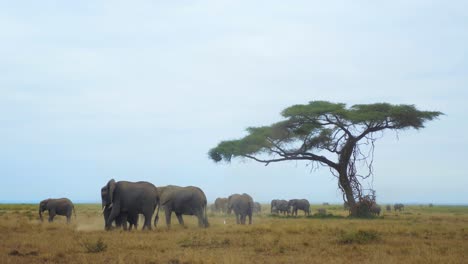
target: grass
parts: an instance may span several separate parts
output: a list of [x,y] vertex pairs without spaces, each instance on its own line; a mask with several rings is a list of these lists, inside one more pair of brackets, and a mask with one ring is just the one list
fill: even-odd
[[84,205],[78,204],[76,208],[77,218],[72,217],[72,223],[67,225],[64,217],[57,216],[55,223],[39,222],[37,214],[37,205],[0,205],[0,263],[186,263],[401,263],[467,263],[468,241],[468,207],[432,206],[407,206],[404,212],[384,212],[383,216],[372,219],[351,219],[346,217],[346,212],[338,205],[326,206],[327,215],[316,215],[317,209],[325,206],[320,205],[312,206],[312,215],[295,217],[271,216],[266,208],[260,215],[254,215],[252,226],[236,226],[234,217],[218,214],[209,214],[210,228],[198,228],[195,217],[184,217],[187,227],[180,227],[174,216],[172,228],[168,231],[163,223],[152,231],[104,231],[104,224],[99,205],[91,204]]
[[88,253],[96,253],[105,251],[107,248],[107,244],[105,244],[102,239],[103,238],[99,238],[96,242],[86,241],[82,244]]
[[378,232],[374,230],[356,230],[358,231],[353,231],[342,234],[339,240],[340,243],[347,244],[364,244],[369,243],[376,242],[380,240],[380,236]]

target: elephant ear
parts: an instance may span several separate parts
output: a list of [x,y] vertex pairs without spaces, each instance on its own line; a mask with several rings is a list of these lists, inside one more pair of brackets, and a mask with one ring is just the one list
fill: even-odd
[[114,179],[112,179],[108,182],[107,186],[108,192],[109,202],[112,203],[113,201],[114,192],[116,187],[116,183]]

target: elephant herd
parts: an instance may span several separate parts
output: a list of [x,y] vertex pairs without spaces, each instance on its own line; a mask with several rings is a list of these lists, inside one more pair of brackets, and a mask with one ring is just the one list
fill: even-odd
[[274,214],[272,213],[287,215],[297,216],[297,214],[298,210],[302,210],[306,216],[310,215],[310,204],[308,200],[306,199],[292,199],[288,201],[286,200],[282,200],[276,199],[271,201],[271,213]]
[[[153,224],[156,228],[159,218],[159,211],[163,210],[165,214],[166,225],[169,229],[171,223],[171,216],[174,211],[180,225],[184,225],[183,215],[190,215],[197,216],[199,227],[209,227],[207,212],[207,199],[204,193],[200,188],[193,186],[182,187],[173,185],[158,187],[149,182],[141,181],[137,182],[117,181],[111,179],[101,190],[102,211],[106,230],[111,230],[114,226],[126,230],[138,227],[139,215],[143,215],[144,219],[143,229],[152,229],[151,221],[155,212],[156,214]],[[234,212],[237,224],[245,224],[248,217],[248,223],[252,225],[252,214],[261,212],[261,205],[253,200],[249,194],[233,194],[226,198],[217,198],[213,205],[212,211],[230,214]],[[39,202],[39,219],[43,220],[42,213],[47,210],[49,214],[49,222],[52,222],[56,215],[65,215],[69,224],[72,215],[75,211],[73,203],[66,198],[48,199]],[[296,216],[298,210],[302,210],[306,216],[310,215],[310,202],[305,199],[293,199],[289,200],[271,200],[271,213]],[[379,205],[372,209],[372,214],[379,215],[381,210]],[[394,204],[394,211],[404,209],[404,204]]]
[[[151,221],[156,210],[156,215],[153,223],[156,228],[159,218],[159,211],[164,210],[166,221],[166,226],[169,228],[171,224],[171,215],[174,212],[180,225],[184,225],[183,215],[192,215],[197,216],[199,227],[208,227],[209,225],[207,214],[207,199],[204,193],[200,188],[193,186],[182,187],[173,185],[158,187],[149,182],[141,181],[137,182],[121,181],[116,182],[113,178],[106,185],[101,188],[101,192],[102,212],[104,217],[105,229],[109,230],[115,227],[130,230],[138,227],[139,215],[143,215],[144,219],[143,230],[148,229],[152,229]],[[245,193],[243,194],[234,194],[224,199],[217,199],[215,203],[221,211],[230,213],[232,210],[236,216],[236,222],[244,225],[248,216],[250,225],[252,222],[252,212],[260,212],[261,208],[260,203],[254,203],[252,197]],[[40,202],[39,209],[39,217],[42,222],[42,213],[47,210],[49,213],[49,222],[52,222],[56,215],[62,215],[67,217],[67,221],[69,224],[74,207],[73,203],[66,198],[48,199]]]
[[[144,216],[144,223],[142,229],[152,229],[151,220],[156,210],[156,215],[154,221],[155,228],[159,218],[159,209],[164,210],[166,218],[166,225],[170,228],[171,220],[171,215],[173,211],[178,219],[179,224],[184,225],[184,223],[182,215],[195,215],[198,219],[198,225],[201,227],[209,227],[207,216],[207,200],[205,194],[200,188],[193,186],[183,187],[172,185],[157,187],[151,183],[143,181],[136,182],[118,181],[111,179],[106,185],[101,188],[102,211],[106,230],[112,229],[114,224],[118,228],[122,228],[126,230],[138,227],[139,214]],[[74,205],[68,198],[62,198],[58,199],[49,199],[41,201],[39,205],[39,217],[42,222],[42,213],[47,210],[49,213],[49,222],[52,222],[56,215],[62,215],[67,217],[67,222],[70,222],[72,212],[74,212]]]

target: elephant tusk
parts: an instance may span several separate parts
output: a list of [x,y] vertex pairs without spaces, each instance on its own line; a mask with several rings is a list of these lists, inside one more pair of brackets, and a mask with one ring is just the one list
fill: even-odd
[[102,215],[106,209],[106,207],[105,205],[102,209],[102,213],[101,211]]

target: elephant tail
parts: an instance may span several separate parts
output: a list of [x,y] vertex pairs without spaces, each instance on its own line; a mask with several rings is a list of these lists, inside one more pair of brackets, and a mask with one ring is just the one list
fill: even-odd
[[206,203],[204,206],[204,222],[205,222],[204,224],[205,228],[210,226],[209,225],[209,224],[207,216],[207,207],[208,207]]
[[72,208],[75,219],[76,221],[76,213],[75,208],[73,205]]
[[157,225],[158,221],[159,221],[159,216],[160,204],[159,201],[156,205],[157,211],[156,210],[156,215],[154,221],[154,226],[156,229]]

